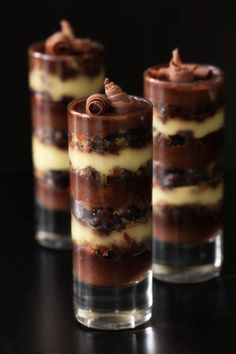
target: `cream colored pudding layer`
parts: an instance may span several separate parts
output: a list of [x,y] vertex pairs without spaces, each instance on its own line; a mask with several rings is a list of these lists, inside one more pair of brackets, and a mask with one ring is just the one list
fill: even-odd
[[164,135],[169,136],[178,134],[181,131],[191,131],[194,138],[202,138],[207,135],[216,131],[223,127],[224,123],[224,109],[219,109],[214,115],[207,118],[203,122],[192,121],[188,121],[184,120],[179,117],[172,118],[168,119],[165,123],[162,122],[155,108],[153,111],[153,126],[156,131],[156,133],[154,129],[154,136],[158,134],[158,132]]
[[100,173],[106,175],[112,174],[114,168],[122,168],[126,169],[130,171],[136,171],[140,166],[145,164],[152,159],[152,146],[150,145],[143,148],[137,149],[127,148],[119,151],[117,155],[110,154],[102,155],[98,153],[94,152],[89,153],[78,150],[73,149],[69,146],[69,156],[71,163],[73,169],[77,170],[84,169],[87,167],[91,167],[95,169]]
[[125,229],[121,231],[117,232],[118,231],[113,231],[108,235],[100,235],[95,231],[97,230],[82,224],[72,215],[72,223],[71,228],[72,236],[72,240],[80,244],[87,244],[89,243],[92,248],[96,248],[96,246],[105,246],[110,247],[114,245],[118,247],[126,247],[126,246],[130,247],[130,242],[131,240],[139,243],[150,238],[152,234],[152,224],[151,219],[147,222],[143,224],[135,225],[130,225]]
[[60,101],[64,97],[70,97],[74,98],[83,97],[89,96],[95,92],[99,92],[103,86],[104,77],[104,73],[103,69],[97,76],[92,76],[92,77],[80,74],[76,77],[71,78],[66,80],[62,80],[56,75],[46,73],[42,70],[38,69],[31,69],[29,77],[29,85],[32,90],[38,93],[48,92],[53,101]]
[[207,206],[215,204],[221,201],[223,197],[223,183],[219,183],[216,187],[212,187],[208,185],[203,185],[187,186],[179,187],[168,189],[163,189],[156,185],[153,188],[153,194],[152,198],[153,206],[161,204],[177,205],[178,206],[186,204],[196,204],[207,205]]
[[52,145],[44,144],[35,136],[33,136],[32,141],[32,147],[33,163],[35,168],[41,171],[54,170],[69,170],[69,161],[68,154],[67,150],[64,150]]

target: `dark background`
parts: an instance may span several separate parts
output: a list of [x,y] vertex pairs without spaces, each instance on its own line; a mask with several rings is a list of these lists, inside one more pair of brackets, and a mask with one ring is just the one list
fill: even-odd
[[235,64],[236,60],[236,31],[234,1],[202,0],[195,1],[187,0],[131,0],[109,1],[47,0],[16,1],[8,0],[1,4],[1,48],[3,63],[1,74],[2,101],[1,134],[0,145],[2,153],[0,171],[23,172],[31,173],[31,148],[29,102],[27,84],[27,47],[33,42],[47,37],[59,28],[59,21],[63,18],[70,20],[78,35],[96,39],[104,43],[106,47],[106,55],[107,73],[110,78],[120,84],[122,88],[131,94],[142,94],[142,74],[145,68],[151,65],[169,61],[172,49],[178,45],[184,61],[209,63],[221,66],[226,72],[226,135],[225,164],[228,167],[236,167],[236,158],[234,160],[236,123],[234,117],[234,84],[236,76]]
[[235,114],[236,44],[236,14],[234,8],[235,1],[201,0],[148,0],[144,1],[134,0],[107,1],[65,0],[18,1],[6,0],[0,2],[1,52],[1,127],[0,147],[1,151],[0,176],[0,277],[1,281],[0,298],[0,354],[112,354],[204,354],[230,354],[235,352],[236,292],[236,264],[235,259],[236,237],[235,208],[236,188],[235,184],[236,172],[226,171],[225,216],[225,262],[222,276],[215,280],[200,284],[184,286],[154,282],[154,307],[152,320],[144,326],[134,330],[109,333],[89,330],[77,324],[73,315],[72,300],[71,258],[69,253],[59,253],[41,248],[34,242],[33,206],[31,151],[31,134],[29,100],[27,84],[27,46],[33,42],[47,37],[59,28],[59,21],[63,18],[70,20],[79,36],[87,36],[102,41],[106,47],[107,74],[129,93],[142,94],[142,73],[145,68],[156,63],[169,61],[172,48],[179,46],[183,60],[215,64],[224,68],[226,73],[226,133],[225,164],[227,170],[236,168]]

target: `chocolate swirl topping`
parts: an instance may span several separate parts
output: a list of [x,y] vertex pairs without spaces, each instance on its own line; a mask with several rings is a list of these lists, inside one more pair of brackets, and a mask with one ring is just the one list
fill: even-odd
[[174,49],[172,53],[172,58],[169,65],[169,80],[173,82],[190,82],[194,81],[194,74],[193,72],[196,66],[194,65],[187,65],[183,64],[180,58],[178,49]]
[[129,112],[132,108],[132,101],[128,95],[126,94],[128,93],[123,92],[121,88],[113,82],[111,82],[107,77],[104,82],[105,90],[106,95],[110,102],[112,107],[116,113],[124,114],[125,113]]
[[45,45],[45,47],[46,53],[50,54],[61,55],[70,54],[72,51],[72,46],[70,41],[66,35],[61,32],[56,32],[46,40]]
[[161,68],[158,71],[158,76],[159,78],[163,77],[171,82],[176,83],[187,83],[192,82],[198,80],[205,80],[211,77],[211,73],[212,74],[210,69],[204,66],[200,66],[196,64],[184,64],[181,59],[179,54],[179,50],[177,48],[173,50],[172,54],[172,58],[169,64],[169,67]]
[[110,103],[108,99],[105,94],[101,94],[97,93],[99,94],[94,94],[89,97],[88,98],[86,102],[86,112],[95,115],[101,115],[107,112],[109,108],[110,104]]
[[107,77],[104,82],[105,90],[105,94],[94,94],[86,99],[86,113],[96,115],[102,115],[109,111],[119,114],[125,114],[129,112],[133,109],[134,105],[134,101],[126,94],[128,93],[123,92],[121,88],[113,82],[112,83]]
[[73,39],[75,39],[75,34],[73,30],[71,25],[70,24],[67,20],[63,20],[60,22],[61,28],[61,30],[63,34],[72,40]]
[[61,28],[61,32],[56,32],[45,41],[45,49],[46,53],[50,54],[61,55],[70,54],[74,54],[91,50],[92,46],[92,41],[88,38],[76,38],[73,30],[69,22],[65,20],[60,21]]

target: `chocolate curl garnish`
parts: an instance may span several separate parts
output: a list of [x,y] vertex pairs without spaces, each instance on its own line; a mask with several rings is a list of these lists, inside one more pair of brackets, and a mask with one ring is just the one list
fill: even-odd
[[45,47],[46,53],[51,54],[60,55],[67,54],[71,53],[72,49],[72,45],[69,39],[64,33],[60,32],[56,32],[46,40],[45,45]]
[[107,78],[106,78],[104,82],[105,88],[105,92],[107,96],[107,97],[111,103],[111,105],[117,113],[122,114],[129,112],[132,106],[132,102],[126,92],[122,91],[122,89],[117,85],[112,82]]
[[110,81],[107,77],[104,82],[105,88],[105,92],[108,98],[111,102],[113,104],[119,102],[125,103],[129,103],[130,101],[129,96],[124,92],[122,90],[118,85],[114,84],[114,82],[110,82]]
[[110,102],[116,113],[124,114],[130,111],[132,107],[132,102],[127,94],[128,93],[123,92],[121,88],[113,82],[111,82],[107,77],[104,82],[106,95]]
[[70,39],[73,50],[73,52],[86,52],[90,50],[92,45],[92,41],[88,38],[76,38],[73,30],[70,24],[67,20],[62,20],[60,24],[61,24],[61,28],[63,33]]
[[89,97],[88,98],[86,102],[86,112],[95,115],[101,115],[105,114],[108,110],[110,105],[110,103],[108,99],[105,94],[94,94]]
[[61,28],[61,32],[57,32],[48,38],[45,43],[45,47],[46,53],[51,54],[61,55],[77,53],[82,52],[86,52],[91,50],[92,45],[92,41],[87,38],[76,38],[73,30],[70,24],[67,20],[63,20],[60,22]]
[[175,82],[186,83],[191,82],[195,80],[194,70],[195,70],[197,66],[195,65],[186,64],[186,65],[182,63],[179,53],[178,49],[174,49],[172,53],[172,58],[168,69],[169,79],[170,81]]
[[75,35],[71,25],[70,24],[67,20],[63,20],[60,22],[61,28],[62,33],[70,39],[75,39]]

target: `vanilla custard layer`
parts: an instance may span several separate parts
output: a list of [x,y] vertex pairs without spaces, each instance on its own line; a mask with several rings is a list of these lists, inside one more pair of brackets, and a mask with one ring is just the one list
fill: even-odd
[[134,225],[130,226],[123,230],[118,232],[113,230],[109,235],[99,235],[96,230],[88,226],[81,224],[72,214],[72,221],[71,228],[72,236],[72,240],[80,244],[90,244],[91,248],[96,248],[96,246],[105,246],[110,247],[115,244],[118,247],[125,247],[129,246],[131,241],[136,241],[134,242],[139,243],[150,238],[152,234],[152,224],[151,219],[144,224]]
[[156,185],[153,188],[153,197],[152,195],[153,206],[160,204],[166,204],[178,206],[186,204],[191,204],[212,205],[217,203],[221,201],[223,197],[223,183],[219,183],[216,187],[212,187],[208,185],[198,185],[183,187],[179,187],[168,189],[163,189]]
[[56,75],[46,73],[42,70],[38,69],[31,69],[29,77],[29,83],[31,90],[40,93],[48,92],[53,101],[60,101],[64,97],[70,97],[74,98],[90,96],[90,95],[100,91],[103,86],[104,77],[104,73],[103,69],[97,76],[92,76],[92,77],[81,74],[75,77],[66,80],[62,80]]
[[117,155],[110,154],[106,154],[102,155],[98,153],[94,152],[81,152],[80,150],[76,150],[69,147],[69,156],[73,169],[77,170],[84,169],[87,167],[91,167],[95,169],[102,174],[107,175],[112,174],[114,168],[122,168],[126,169],[130,171],[134,171],[138,170],[140,166],[146,164],[148,160],[152,159],[152,146],[150,145],[143,148],[137,149],[127,148],[119,151]]
[[33,136],[32,141],[32,147],[33,163],[35,168],[41,171],[54,170],[68,170],[69,168],[69,161],[68,154],[67,150],[64,150],[52,145],[44,144],[35,136]]
[[[168,119],[165,123],[162,122],[158,115],[157,111],[154,108],[153,115],[153,127],[160,133],[167,136],[175,135],[182,131],[192,131],[193,137],[199,139],[222,128],[224,124],[224,109],[219,109],[214,115],[207,118],[203,122],[192,121],[188,121],[184,120],[179,117],[172,118]],[[155,129],[154,131],[154,137],[155,135]]]

